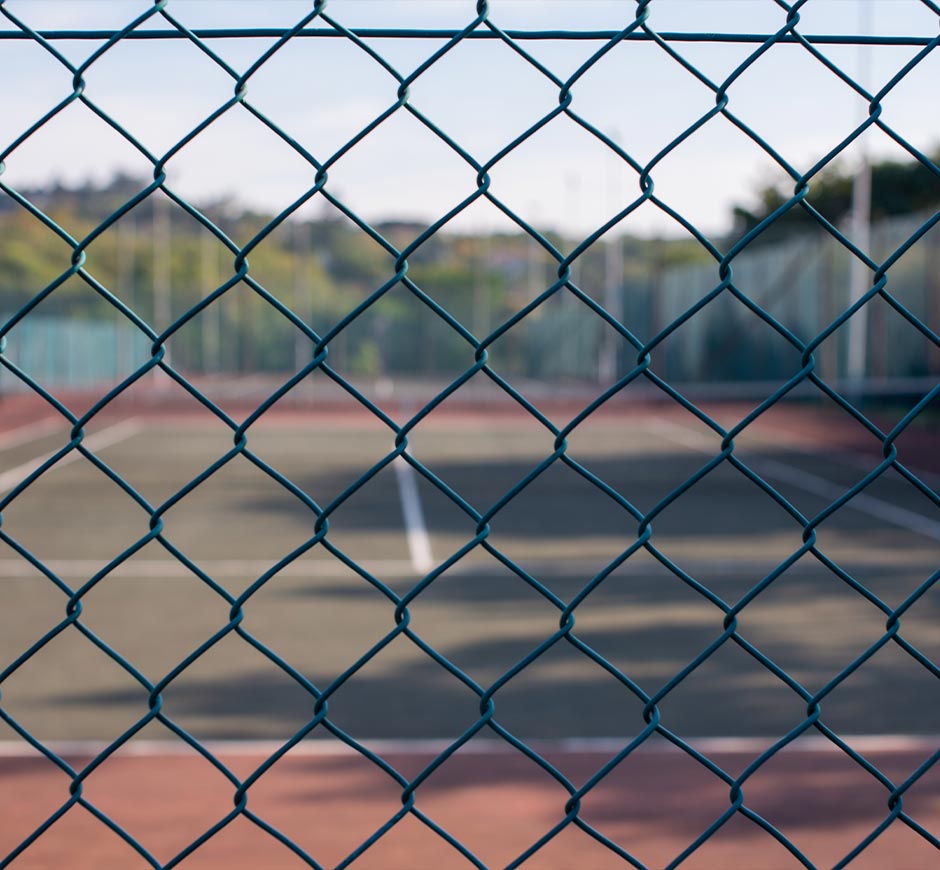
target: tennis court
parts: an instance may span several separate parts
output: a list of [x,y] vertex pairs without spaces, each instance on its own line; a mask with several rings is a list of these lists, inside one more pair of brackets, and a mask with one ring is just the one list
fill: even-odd
[[[339,495],[394,449],[394,433],[368,414],[307,410],[271,411],[248,430],[248,450],[328,511],[330,545],[362,568],[358,574],[313,539],[317,513],[246,458],[238,455],[164,512],[160,508],[232,448],[232,430],[206,415],[141,408],[90,425],[84,444],[163,516],[162,540],[204,574],[201,578],[157,540],[105,571],[129,545],[148,536],[151,515],[75,451],[13,499],[4,511],[4,532],[81,598],[81,623],[155,685],[201,648],[203,652],[162,687],[162,714],[208,748],[230,773],[244,782],[314,716],[314,696],[228,626],[240,595],[246,632],[328,695],[329,720],[418,786],[416,806],[489,866],[508,866],[563,819],[570,792],[486,727],[438,768],[436,758],[480,718],[480,697],[406,636],[397,636],[352,674],[346,671],[397,629],[395,596],[405,599],[413,633],[486,690],[557,631],[561,610],[637,541],[637,519],[564,463],[555,462],[489,518],[488,552],[478,545],[438,576],[433,570],[476,538],[477,523],[401,459],[391,463],[343,501]],[[94,756],[149,715],[149,690],[69,625],[8,675],[3,684],[3,712],[82,773],[84,795],[163,863],[231,813],[233,784],[158,721],[151,721],[102,765]],[[495,720],[581,788],[646,728],[643,701],[564,638],[495,690]],[[577,637],[653,697],[722,636],[724,612],[642,548],[605,576],[574,610]],[[402,784],[318,726],[251,786],[251,809],[327,866],[340,865],[401,809]],[[725,463],[654,516],[652,544],[686,575],[732,606],[802,545],[802,528],[754,484]],[[800,559],[748,604],[739,616],[738,634],[815,693],[885,635],[885,614],[810,554]],[[650,866],[664,866],[698,838],[728,807],[728,784],[683,752],[656,737],[613,768],[585,797],[579,816]],[[835,864],[883,822],[889,790],[813,730],[749,775],[746,800],[819,866]],[[658,701],[661,723],[735,778],[807,715],[805,701],[736,643],[725,642]],[[940,525],[925,497],[891,470],[818,528],[818,549],[888,606],[896,607],[935,572]],[[719,452],[721,440],[688,414],[638,403],[600,412],[569,434],[566,454],[646,514]],[[929,672],[891,641],[823,698],[822,722],[900,784],[930,756],[940,716]],[[410,454],[482,515],[553,452],[554,436],[529,416],[503,408],[439,410],[409,436]],[[813,406],[790,405],[770,412],[736,439],[735,454],[811,519],[879,463],[856,429]],[[0,655],[7,666],[63,621],[70,597],[9,545],[0,560]],[[0,851],[11,851],[66,802],[72,778],[35,753],[4,724],[4,816]],[[86,813],[68,812],[17,860],[29,867],[147,866],[138,854]],[[295,855],[243,818],[236,818],[186,860],[198,868],[302,866]],[[419,853],[439,867],[467,867],[466,858],[409,815],[354,861],[356,867],[407,867]],[[739,816],[692,853],[687,866],[710,868],[750,862],[759,853],[767,869],[797,866],[791,853]],[[69,439],[66,425],[44,417],[18,422],[2,435],[0,484],[6,493]],[[539,868],[622,866],[621,857],[571,827],[550,839],[527,863]],[[903,856],[907,868],[930,867],[932,846],[896,824],[852,865],[872,869]],[[931,658],[937,653],[936,600],[929,590],[903,615],[901,636]],[[928,829],[938,815],[940,784],[928,773],[904,794],[905,811]],[[929,432],[906,440],[907,454],[929,466]],[[707,408],[727,428],[748,412],[742,404]],[[554,414],[562,424],[575,415],[569,407]],[[500,822],[511,806],[514,825]]]
[[[270,574],[243,602],[244,628],[322,690],[396,628],[396,602],[319,545],[307,549],[317,518],[312,509],[243,456],[236,456],[162,515],[164,539],[234,598]],[[637,541],[637,519],[558,460],[491,516],[487,543],[546,588],[546,595],[478,545],[407,601],[411,630],[485,689],[557,631],[561,609],[551,594],[566,605]],[[149,530],[150,515],[90,463],[74,452],[14,499],[4,512],[4,531],[82,597],[81,622],[155,684],[230,622],[231,603],[155,540],[102,576],[102,569]],[[652,696],[723,634],[723,611],[641,548],[608,574],[575,608],[576,635]],[[802,546],[802,527],[743,474],[723,463],[654,517],[652,543],[676,566],[731,606]],[[329,513],[327,540],[396,596],[405,596],[430,572],[474,540],[476,523],[401,459],[393,461]],[[739,618],[739,634],[814,693],[885,634],[885,613],[808,553],[746,605]],[[70,626],[5,679],[3,709],[40,739],[111,741],[147,713],[149,691]],[[164,692],[164,713],[200,740],[288,739],[311,718],[312,695],[232,631],[171,680]],[[405,636],[398,636],[337,688],[329,700],[331,720],[358,739],[455,739],[479,717],[479,697]],[[892,469],[819,527],[818,548],[886,605],[896,607],[935,571],[940,522],[927,499]],[[570,434],[567,455],[646,513],[720,451],[720,438],[690,416],[638,405],[593,418]],[[562,640],[496,691],[496,719],[523,739],[634,736],[644,728],[643,703],[583,652]],[[523,414],[438,414],[412,432],[408,452],[482,515],[553,452],[553,435]],[[661,703],[662,724],[684,737],[768,737],[785,733],[806,719],[806,702],[737,644],[728,641],[684,679]],[[324,507],[349,486],[394,449],[394,434],[377,420],[312,413],[266,417],[249,430],[249,450]],[[231,449],[232,431],[206,417],[146,418],[113,419],[89,430],[87,445],[156,509]],[[839,446],[821,454],[810,438],[825,418],[806,408],[774,414],[736,441],[736,454],[811,518],[878,465],[878,456]],[[901,648],[890,642],[824,699],[823,720],[839,734],[935,733],[940,725],[940,705],[922,701],[934,678]],[[64,618],[69,597],[7,545],[2,560],[2,660],[10,663]],[[0,480],[7,490],[43,456],[67,443],[66,426],[51,424],[5,434]],[[930,657],[938,650],[935,592],[929,590],[902,618],[901,636]],[[173,738],[158,722],[144,731],[148,739]]]

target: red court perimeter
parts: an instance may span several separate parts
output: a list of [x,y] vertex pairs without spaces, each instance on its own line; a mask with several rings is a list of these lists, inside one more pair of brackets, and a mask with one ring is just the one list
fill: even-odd
[[[523,756],[501,752],[491,754],[467,753],[453,757],[421,788],[417,806],[463,842],[490,868],[504,867],[562,818],[567,794]],[[288,755],[251,789],[248,806],[328,867],[334,866],[397,810],[400,789],[358,756],[316,753]],[[775,824],[817,867],[832,867],[885,818],[887,791],[839,752],[814,747],[809,750],[786,750],[745,784],[745,804]],[[626,761],[583,802],[582,816],[649,867],[664,867],[688,846],[728,804],[727,787],[681,753],[645,749]],[[84,794],[164,862],[231,810],[232,787],[202,759],[180,756],[126,756],[109,760],[89,778]],[[38,870],[147,867],[144,861],[81,807],[74,807],[13,864]],[[68,779],[43,761],[8,757],[1,763],[7,787],[0,791],[0,851],[8,850],[68,798]],[[744,868],[782,870],[802,866],[757,825],[737,815],[680,866],[693,870]],[[301,868],[304,863],[245,818],[236,819],[180,865],[193,870]],[[469,867],[473,866],[414,818],[407,817],[351,865],[359,870]],[[855,870],[925,870],[938,866],[935,849],[898,820],[850,865]],[[626,862],[570,826],[523,865],[534,870],[623,868]],[[940,825],[940,776],[930,771],[904,798],[904,809],[920,824],[935,831]],[[930,754],[924,742],[871,748],[865,756],[900,782]],[[609,758],[607,752],[545,753],[575,783],[583,782]],[[707,754],[730,773],[741,772],[760,750],[748,744],[747,751],[712,751]],[[236,775],[247,776],[264,759],[246,747],[220,756]],[[434,756],[392,751],[382,755],[404,775],[415,775]],[[78,767],[83,758],[69,758]]]

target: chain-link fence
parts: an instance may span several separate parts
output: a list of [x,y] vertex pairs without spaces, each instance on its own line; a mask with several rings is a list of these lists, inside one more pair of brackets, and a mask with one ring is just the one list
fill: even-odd
[[[748,782],[783,750],[811,731],[820,735],[876,783],[883,795],[883,819],[836,864],[845,867],[894,826],[903,826],[938,850],[940,839],[905,809],[905,795],[940,761],[940,749],[898,778],[886,774],[826,722],[827,699],[887,645],[902,651],[910,668],[940,679],[936,659],[904,637],[902,622],[940,579],[937,569],[894,604],[881,600],[818,545],[818,528],[886,476],[902,478],[935,518],[940,496],[928,478],[905,464],[896,443],[940,395],[928,379],[937,373],[936,257],[924,243],[940,220],[937,209],[877,226],[869,247],[813,203],[817,178],[870,129],[882,132],[933,180],[940,181],[940,167],[886,118],[882,103],[940,44],[935,32],[897,36],[813,35],[800,22],[815,2],[770,3],[778,25],[768,33],[656,32],[650,19],[657,0],[622,5],[622,30],[502,30],[496,4],[478,0],[459,29],[346,28],[320,0],[288,28],[188,29],[184,5],[159,0],[121,28],[106,31],[33,29],[30,4],[0,2],[0,46],[27,44],[59,66],[71,89],[51,106],[37,104],[36,121],[2,142],[0,169],[9,170],[33,136],[75,105],[90,111],[132,150],[153,179],[129,189],[100,217],[87,219],[77,235],[58,217],[56,197],[37,197],[0,179],[6,212],[29,216],[57,246],[52,278],[38,285],[22,277],[17,307],[0,328],[4,382],[35,397],[69,427],[69,439],[4,489],[0,509],[7,514],[56,467],[79,458],[109,479],[147,520],[148,530],[77,584],[3,528],[2,544],[62,597],[63,617],[2,665],[0,684],[7,684],[62,633],[78,633],[132,679],[147,697],[134,722],[80,767],[8,712],[13,694],[0,697],[0,718],[16,737],[64,774],[68,784],[59,807],[0,860],[0,867],[30,867],[31,850],[66,813],[88,812],[153,868],[182,865],[236,819],[248,820],[311,868],[321,861],[250,807],[251,790],[296,746],[311,736],[330,736],[370,763],[401,791],[398,808],[338,864],[351,866],[409,818],[421,822],[470,867],[487,865],[422,807],[421,793],[449,760],[481,733],[495,738],[545,772],[561,792],[557,819],[507,866],[537,865],[541,851],[567,829],[579,829],[627,866],[646,867],[639,857],[586,819],[581,804],[648,741],[666,740],[728,789],[728,808],[675,853],[669,867],[680,866],[736,817],[744,817],[803,867],[815,866],[797,843],[747,803]],[[310,706],[306,723],[247,775],[238,775],[163,709],[181,676],[225,638],[250,645],[305,692]],[[252,600],[274,578],[311,550],[328,554],[385,598],[390,630],[328,683],[318,684],[244,626]],[[640,728],[583,782],[577,782],[500,721],[500,691],[550,652],[565,645],[608,676],[643,708]],[[475,698],[477,717],[416,775],[403,775],[376,749],[332,721],[341,690],[395,641],[409,641]],[[735,600],[726,601],[659,548],[654,528],[660,514],[719,469],[734,470],[799,529],[801,544]],[[310,518],[310,533],[236,595],[179,549],[164,532],[166,515],[227,466],[245,460],[300,502]],[[612,572],[646,554],[714,609],[714,640],[652,692],[578,634],[577,615]],[[86,786],[101,766],[154,726],[186,745],[230,783],[232,810],[167,861],[156,858],[136,831],[124,827],[86,795]],[[556,627],[497,679],[483,685],[413,629],[411,611],[447,571],[481,550],[555,610]],[[192,573],[228,611],[227,621],[162,675],[145,674],[87,624],[85,601],[151,543]],[[740,615],[801,560],[814,560],[837,583],[865,598],[884,621],[878,638],[813,691],[739,632]],[[616,556],[564,599],[492,542],[490,525],[550,469],[563,466],[600,495],[635,528]],[[572,244],[537,227],[503,199],[491,173],[558,117],[574,123],[634,175],[636,186],[610,219]],[[230,431],[231,449],[162,501],[152,503],[100,455],[86,433],[156,374],[171,381]],[[700,666],[735,645],[800,700],[803,718],[733,775],[664,721],[661,706]],[[567,451],[578,429],[639,385],[690,415],[720,443],[692,473],[645,510]],[[229,113],[246,114],[307,165],[311,179],[275,217],[257,222],[246,242],[226,231],[226,218],[176,192],[171,161]],[[402,591],[333,542],[330,523],[348,500],[402,463],[461,513],[474,530],[461,545]],[[407,114],[469,168],[476,182],[461,201],[425,227],[377,225],[349,206],[330,172],[387,121]],[[427,419],[473,380],[485,379],[550,440],[551,450],[496,500],[481,510],[409,447]],[[343,40],[385,76],[388,105],[329,155],[292,135],[252,103],[252,79],[291,44],[312,52],[329,40]],[[410,91],[459,48],[486,43],[502,46],[557,92],[557,104],[484,160],[473,155],[410,100]],[[325,504],[252,448],[254,426],[315,375],[354,402],[389,436],[388,450]],[[879,446],[880,455],[863,475],[814,513],[803,513],[767,473],[741,458],[735,442],[796,392],[830,403]],[[718,244],[656,191],[659,167],[716,117],[723,117],[791,179],[786,197],[726,244]],[[167,151],[155,151],[95,101],[94,72],[116,46],[188,42],[227,80],[232,92]],[[769,52],[808,56],[868,104],[868,116],[803,172],[735,113],[734,89]],[[650,45],[711,93],[713,103],[644,163],[578,109],[578,82],[608,55]],[[283,274],[270,283],[256,276],[266,251],[310,201],[323,201],[379,250],[382,276],[358,299],[335,295],[322,303],[316,329],[297,286],[329,285],[328,276]],[[488,287],[516,269],[527,294],[469,294],[458,304],[443,303],[439,284],[413,276],[409,265],[440,240],[453,220],[482,200],[511,223],[526,252],[500,267],[496,241],[477,239],[476,255]],[[655,209],[692,240],[700,261],[639,280],[607,253],[619,225],[640,209]],[[188,268],[168,261],[172,238],[149,265],[153,297],[134,299],[126,283],[135,265],[97,265],[94,252],[113,243],[116,257],[140,242],[120,229],[135,214],[155,237],[176,232],[173,221],[189,221],[214,252],[202,258],[194,242]],[[39,354],[56,354],[58,322],[43,317],[77,285],[111,321],[100,336],[85,325],[92,349],[72,348],[68,358],[113,357],[114,372],[71,369],[66,379],[45,376]],[[854,324],[877,306],[880,318],[869,321],[866,377],[916,380],[919,397],[889,428],[865,413],[848,359]],[[729,427],[689,399],[676,384],[703,379],[732,380],[774,381],[758,403]],[[833,45],[906,45],[912,54],[877,92],[870,92],[826,53]],[[226,410],[199,375],[222,372],[292,372],[241,418]],[[606,381],[561,423],[554,422],[513,378],[598,380]],[[443,383],[401,415],[361,380],[400,372],[430,372]],[[711,77],[685,54],[695,42],[747,49],[723,80]],[[532,47],[549,41],[591,45],[573,71],[559,75]],[[106,381],[115,371],[121,379],[77,413],[57,387]],[[801,213],[816,234],[760,243],[790,213]],[[383,44],[435,45],[408,74]],[[248,64],[234,65],[215,44],[269,40]],[[238,323],[219,315],[221,303],[241,292],[248,307]],[[316,240],[316,229],[302,245],[320,244],[325,257],[339,258],[342,238]],[[864,286],[852,296],[848,262],[863,264]],[[256,356],[231,361],[234,331]],[[921,0],[917,7],[936,24],[940,6]],[[611,99],[632,99],[630,88],[612,82]],[[416,306],[418,314],[396,321],[398,303]],[[59,47],[89,44],[82,61]],[[447,336],[428,351],[425,328]],[[733,302],[736,319],[708,313]],[[525,323],[534,324],[524,342],[515,341]],[[553,275],[526,265],[549,262]],[[773,338],[750,339],[757,327]]]
[[[797,336],[816,336],[832,320],[833,312],[846,310],[850,303],[850,252],[829,235],[805,236],[748,251],[739,258],[737,273],[745,286],[759,287],[760,304]],[[716,314],[698,319],[666,368],[670,378],[690,384],[702,379],[733,383],[744,371],[749,379],[770,381],[785,378],[789,368],[786,349],[763,347],[756,333],[747,340],[748,323],[732,323]],[[869,390],[912,390],[909,384],[917,380],[922,393],[931,387],[930,378],[936,378],[936,356],[929,343],[905,342],[904,319],[874,307],[866,325],[866,370],[862,373]],[[937,292],[934,279],[938,234],[929,232],[892,275],[892,293],[915,317],[930,323],[932,301]],[[668,271],[662,276],[660,317],[667,323],[694,304],[711,277],[705,268],[695,266]],[[916,232],[930,215],[879,222],[872,229],[872,254],[875,259],[886,258]],[[817,356],[817,367],[830,383],[848,383],[848,332],[842,331]]]

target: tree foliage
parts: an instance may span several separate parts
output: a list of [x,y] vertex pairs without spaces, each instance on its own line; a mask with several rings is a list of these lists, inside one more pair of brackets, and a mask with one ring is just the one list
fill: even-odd
[[[311,220],[287,219],[253,246],[248,258],[251,278],[321,336],[329,335],[330,364],[346,374],[373,375],[385,371],[434,374],[464,368],[473,355],[468,341],[401,281],[395,283],[397,257],[339,212]],[[88,276],[159,331],[168,324],[156,322],[168,295],[171,318],[183,316],[235,275],[235,254],[183,209],[169,203],[169,233],[161,233],[156,221],[154,192],[88,244],[84,269]],[[480,338],[556,281],[557,263],[522,233],[467,235],[439,232],[408,254],[408,277],[427,297]],[[177,367],[212,371],[288,371],[308,360],[316,345],[245,281],[234,285],[170,336],[170,350]],[[41,297],[33,315],[108,320],[121,318],[116,308],[78,276],[55,283],[70,271],[73,247],[12,198],[0,197],[0,320]],[[87,184],[20,191],[22,195],[77,241],[85,238],[147,185],[143,180],[119,176],[104,185]],[[222,202],[200,205],[201,211],[240,248],[262,232],[273,216]],[[603,243],[579,258],[579,281],[600,299],[605,283]],[[417,222],[385,221],[373,228],[399,250],[407,248],[427,227]],[[570,250],[573,243],[548,234],[560,250]],[[351,315],[369,297],[376,297],[364,312]],[[630,257],[625,269],[635,273],[638,261]],[[620,239],[628,249],[643,247]],[[538,309],[529,318],[538,320],[544,313]]]
[[[872,164],[871,216],[874,221],[892,216],[933,210],[940,206],[940,176],[917,160],[905,161],[881,160]],[[853,176],[844,166],[834,166],[821,172],[810,181],[806,202],[832,224],[838,226],[846,220],[852,208]],[[791,199],[794,190],[780,185],[769,185],[756,192],[756,204],[748,207],[738,205],[733,208],[734,233],[739,236],[751,230]],[[821,227],[812,213],[798,203],[777,218],[760,236],[761,241],[771,241],[789,235],[816,231]],[[940,164],[940,150],[932,157],[935,164]]]

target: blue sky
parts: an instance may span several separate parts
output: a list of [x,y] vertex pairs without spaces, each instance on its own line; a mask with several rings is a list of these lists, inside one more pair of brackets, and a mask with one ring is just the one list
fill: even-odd
[[[247,99],[322,160],[395,101],[396,81],[348,40],[306,40],[293,41],[251,79]],[[231,96],[232,80],[193,46],[183,41],[136,41],[119,44],[87,70],[85,94],[155,152],[162,153]],[[413,84],[411,102],[482,162],[558,104],[558,88],[502,44],[478,41],[461,45]],[[493,191],[535,225],[588,233],[639,192],[636,174],[567,118],[558,118],[492,169]],[[572,107],[643,163],[714,105],[714,95],[654,44],[620,44],[574,86]],[[474,171],[405,112],[398,112],[340,161],[330,173],[330,189],[369,219],[397,217],[433,220],[475,189]],[[762,58],[729,89],[730,109],[769,141],[797,168],[805,171],[864,118],[865,103],[799,46],[779,46]],[[313,169],[240,107],[235,107],[168,163],[170,185],[196,201],[228,196],[262,209],[280,209],[313,183]],[[718,116],[658,165],[653,174],[659,196],[711,233],[726,228],[732,202],[746,202],[758,186],[786,179],[768,156],[724,119]],[[8,157],[4,179],[13,186],[106,177],[117,170],[149,176],[150,164],[88,109],[75,103]],[[0,42],[0,71],[6,83],[0,129],[2,148],[71,91],[71,74],[34,43]],[[920,0],[865,0],[866,15],[856,0],[811,0],[802,11],[801,32],[937,35],[939,17]],[[653,0],[649,22],[655,30],[770,32],[783,25],[786,13],[771,0]],[[505,29],[621,28],[633,17],[633,0],[491,0],[491,19]],[[474,0],[331,0],[328,12],[347,27],[462,27],[474,18]],[[918,66],[884,101],[884,120],[922,150],[940,146],[939,50]],[[311,4],[297,0],[170,0],[167,10],[189,27],[290,26],[306,14]],[[5,8],[35,28],[118,28],[150,6],[145,0],[98,2],[8,0]],[[682,55],[719,83],[755,49],[756,45],[676,44]],[[571,74],[601,43],[526,42],[524,47],[562,79]],[[370,43],[405,75],[439,47],[438,41],[375,41]],[[879,88],[917,52],[914,48],[878,47],[868,50],[869,86]],[[260,40],[215,40],[211,46],[237,70],[245,70],[271,43]],[[673,221],[647,204],[621,225],[624,231],[653,234],[675,232]],[[458,229],[508,228],[492,205],[478,203],[454,225]],[[858,48],[829,46],[822,50],[850,74],[858,75],[866,62]],[[876,156],[905,157],[889,138],[876,129],[865,135],[865,147]],[[81,62],[98,46],[94,42],[55,43],[74,62]],[[860,154],[854,146],[845,157],[847,165]]]

